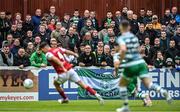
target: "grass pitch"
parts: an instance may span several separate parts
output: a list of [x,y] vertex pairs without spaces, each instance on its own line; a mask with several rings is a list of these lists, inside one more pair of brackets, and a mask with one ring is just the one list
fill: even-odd
[[[0,102],[0,112],[115,112],[116,108],[120,108],[118,107],[122,106],[122,101],[118,100],[107,100],[105,101],[105,105],[99,105],[99,103],[95,100],[76,100],[74,101],[70,101],[70,103],[68,104],[60,104],[56,101],[47,101],[29,102]],[[131,111],[134,112],[180,112],[180,100],[176,100],[170,105],[167,104],[166,101],[162,100],[153,101],[153,106],[151,107],[143,107],[142,105],[142,101],[138,100],[131,100],[129,103]]]

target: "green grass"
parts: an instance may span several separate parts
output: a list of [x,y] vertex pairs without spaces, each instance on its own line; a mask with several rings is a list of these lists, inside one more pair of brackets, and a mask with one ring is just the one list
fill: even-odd
[[[68,104],[60,104],[56,101],[48,101],[30,102],[0,102],[0,112],[115,112],[116,108],[122,106],[122,101],[118,100],[106,100],[105,105],[102,106],[98,104],[98,102],[94,100],[78,100],[76,101],[72,101]],[[138,100],[131,100],[129,104],[130,104],[130,108],[132,111],[133,112],[180,112],[180,101],[176,100],[170,105],[169,105],[164,101],[163,100],[159,101],[153,101],[153,106],[151,107],[143,107],[142,105],[142,101]]]

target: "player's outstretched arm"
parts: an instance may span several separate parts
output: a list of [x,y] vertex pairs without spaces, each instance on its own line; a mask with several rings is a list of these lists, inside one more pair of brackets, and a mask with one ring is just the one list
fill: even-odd
[[73,52],[69,50],[65,50],[65,54],[74,55],[72,56],[79,57],[78,54]]

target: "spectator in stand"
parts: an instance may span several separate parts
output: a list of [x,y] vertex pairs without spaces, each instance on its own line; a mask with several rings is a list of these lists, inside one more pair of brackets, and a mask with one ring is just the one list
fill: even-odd
[[80,37],[81,35],[83,37],[86,33],[87,32],[93,32],[91,31],[95,30],[93,26],[92,27],[92,22],[89,18],[88,20],[87,18],[85,26],[81,29],[80,33]]
[[30,58],[31,66],[38,67],[38,68],[42,67],[46,67],[47,66],[47,62],[46,57],[44,53],[41,53],[43,52],[38,49],[40,48],[37,48],[35,52],[32,54]]
[[17,31],[20,35],[20,39],[21,41],[24,36],[26,32],[24,32],[24,30],[22,28],[22,23],[18,22],[20,23],[17,23]]
[[50,13],[47,17],[47,19],[49,22],[53,19],[56,21],[54,22],[58,22],[59,21],[59,17],[55,14],[56,10],[55,6],[50,6],[50,10],[49,8]]
[[49,25],[48,24],[48,29],[52,31],[55,30],[56,26],[55,28],[55,23],[56,23],[55,19],[51,19]]
[[22,24],[23,27],[22,28],[24,32],[26,32],[30,30],[31,31],[35,30],[34,29],[34,26],[32,20],[31,15],[27,14],[25,20]]
[[57,40],[55,38],[51,38],[50,43],[51,48],[57,48],[58,46]]
[[25,67],[30,66],[29,56],[28,58],[25,54],[25,52],[24,48],[20,48],[18,51],[18,52],[14,57],[14,66],[19,66],[20,69],[23,69]]
[[167,58],[165,63],[165,67],[168,68],[172,69],[175,68],[175,64],[171,58]]
[[103,36],[104,38],[107,34],[108,24],[106,23],[104,23],[104,27],[100,32],[99,30],[98,35],[99,39],[103,40]]
[[21,13],[16,13],[15,16],[15,21],[14,19],[13,24],[17,25],[18,23],[22,23],[21,16],[22,16]]
[[97,30],[93,30],[92,35],[92,41],[93,49],[96,50],[97,49],[98,41],[99,41],[98,32]]
[[101,28],[102,26],[102,30],[104,28],[104,24],[107,23],[108,28],[109,27],[111,23],[112,20],[113,22],[113,17],[112,12],[108,11],[106,15],[106,17],[107,18],[103,19],[102,24]]
[[28,32],[27,30],[27,34],[23,42],[23,47],[25,47],[26,48],[28,43],[31,42],[33,43],[34,41],[33,32],[29,30]]
[[80,44],[79,39],[79,37],[77,33],[76,34],[73,28],[74,27],[70,27],[68,31],[68,35],[69,39],[68,46],[71,51],[75,51],[74,50],[75,47],[79,47],[79,42]]
[[91,11],[90,14],[90,20],[92,21],[92,25],[94,29],[95,28],[98,32],[99,31],[99,27],[98,20],[96,18],[96,12],[95,11]]
[[28,42],[27,45],[27,47],[25,51],[26,51],[26,54],[24,54],[28,57],[32,56],[31,55],[35,50],[35,48],[32,42]]
[[139,52],[140,50],[140,54],[144,60],[145,60],[148,65],[150,65],[150,62],[149,57],[146,53],[146,49],[144,44],[143,43],[140,47]]
[[8,34],[6,40],[7,38],[7,42],[10,47],[10,50],[13,46],[13,43],[14,39],[12,34]]
[[152,14],[153,16],[152,10],[147,10],[146,16],[145,19],[146,24],[153,22],[152,21]]
[[93,45],[92,44],[92,37],[90,32],[86,32],[84,37],[83,38],[83,42],[81,43],[84,43],[86,45],[90,45],[91,46],[91,50]]
[[7,44],[3,46],[1,51],[0,52],[0,66],[12,66],[13,64],[13,55],[10,51],[10,49],[8,45]]
[[79,14],[79,10],[77,9],[75,9],[73,15],[73,16],[70,20],[71,23],[75,24],[75,26],[77,26],[80,18]]
[[180,56],[176,56],[175,59],[175,66],[176,70],[180,71]]
[[169,58],[173,59],[173,63],[175,61],[175,57],[179,55],[180,57],[180,52],[175,46],[175,41],[174,40],[170,40],[169,45],[171,46],[165,51],[166,55],[166,59]]
[[84,53],[85,51],[85,44],[83,43],[80,44],[79,53],[80,55]]
[[19,39],[15,39],[13,45],[12,49],[11,47],[11,52],[13,55],[17,54],[18,50],[21,48],[20,44],[20,40]]
[[110,46],[109,45],[105,45],[104,48],[104,52],[105,58],[107,65],[107,66],[111,66],[112,61],[113,57],[112,58],[111,53]]
[[141,25],[141,23],[146,24],[147,23],[145,19],[146,15],[146,12],[144,8],[140,9],[140,15],[137,20]]
[[14,23],[11,27],[11,31],[10,29],[9,34],[12,34],[13,36],[13,38],[19,38],[20,40],[21,35],[20,34],[17,30],[17,25],[14,25]]
[[34,48],[36,48],[40,45],[41,41],[41,40],[40,36],[36,36],[34,39],[34,43],[32,44],[34,44]]
[[164,16],[161,21],[161,24],[168,25],[169,23],[171,18],[172,18],[171,14],[170,9],[166,9],[165,12]]
[[120,11],[116,11],[115,14],[115,19],[114,17],[115,24],[115,26],[118,30],[119,28],[120,22],[121,22],[123,18],[122,19],[121,12]]
[[150,45],[150,41],[149,37],[145,37],[144,45],[145,47],[145,53],[147,56],[150,52],[150,50],[152,46]]
[[180,26],[178,26],[176,32],[175,31],[175,36],[173,38],[175,41],[176,47],[180,52]]
[[78,28],[78,32],[80,32],[82,27],[84,27],[87,19],[89,19],[90,14],[89,10],[85,10],[84,13],[84,17],[83,17],[79,20],[77,28]]
[[178,8],[176,7],[172,7],[171,12],[171,17],[172,15],[175,19],[178,15]]
[[105,59],[105,55],[103,53],[103,48],[97,47],[97,51],[94,52],[95,58],[96,59],[95,62],[95,66],[99,66],[98,67],[102,66],[106,66],[107,64]]
[[160,45],[164,50],[164,51],[168,49],[169,47],[169,43],[170,39],[166,37],[168,36],[167,35],[166,32],[162,31],[161,31],[160,44]]
[[152,23],[148,23],[146,26],[146,31],[148,34],[150,38],[150,45],[154,45],[154,41],[157,36],[157,32],[153,29],[153,27]]
[[108,45],[109,43],[110,49],[114,48],[114,47],[116,43],[115,39],[116,41],[116,39],[115,35],[111,35],[108,37],[110,37],[109,41]]
[[7,22],[5,17],[6,17],[5,13],[6,12],[2,11],[0,13],[0,32],[3,38],[1,42],[5,40],[6,34],[7,36],[8,30],[7,31],[8,27],[10,27]]
[[136,34],[137,38],[138,36],[139,42],[140,44],[144,43],[145,37],[149,36],[147,32],[145,30],[145,26],[142,22],[139,26],[139,30]]
[[[158,16],[157,15],[153,15],[152,18],[152,25],[154,26],[152,26],[155,31],[159,34],[160,34],[161,26],[160,22],[159,24]],[[157,34],[157,36],[158,36],[158,35]]]
[[102,40],[99,40],[98,43],[97,47],[105,49],[104,48],[104,44]]
[[53,32],[52,30],[51,37],[52,38],[58,39],[59,36],[60,38],[60,30],[62,26],[60,22],[57,22],[56,24],[56,28]]
[[90,45],[86,45],[85,48],[85,49],[84,53],[81,54],[78,60],[79,64],[79,66],[84,67],[92,66],[95,65],[95,59],[96,61],[94,54],[91,49],[91,46]]
[[122,12],[122,19],[127,19],[127,14],[128,8],[127,7],[123,7]]
[[138,22],[137,21],[133,19],[133,11],[132,10],[128,10],[127,14],[128,20],[131,26],[131,31],[134,35],[135,34],[138,32],[139,27],[138,26]]
[[175,18],[172,17],[170,20],[170,22],[167,26],[167,33],[168,33],[170,37],[174,36],[174,32],[175,32],[177,28],[177,24]]
[[70,25],[70,15],[66,13],[64,14],[64,18],[62,22],[61,21],[62,26],[66,28],[67,29],[69,29]]
[[115,35],[113,29],[114,28],[108,28],[107,30],[107,34],[103,36],[105,37],[102,38],[104,44],[108,44],[110,39],[110,35]]
[[39,27],[39,31],[36,35],[36,36],[40,36],[43,43],[44,42],[48,42],[48,44],[50,40],[50,36],[48,32],[46,32],[46,26],[44,25],[40,25]]
[[154,59],[154,64],[155,68],[161,68],[165,67],[165,60],[161,51],[157,51],[157,53]]
[[65,27],[61,27],[60,31],[60,35],[57,40],[58,42],[59,43],[63,46],[61,47],[68,49],[69,45],[68,47],[69,37],[68,35],[67,37],[67,29],[66,31]]
[[10,12],[6,12],[6,23],[7,21],[6,26],[6,31],[9,31],[11,27],[12,23],[13,25],[12,13]]
[[35,16],[32,16],[32,21],[34,25],[34,33],[37,33],[38,32],[38,28],[40,24],[41,18],[41,9],[36,9],[35,14]]

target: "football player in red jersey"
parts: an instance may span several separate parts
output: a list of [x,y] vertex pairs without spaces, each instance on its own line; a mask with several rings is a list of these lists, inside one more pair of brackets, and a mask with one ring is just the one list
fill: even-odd
[[62,84],[68,80],[72,81],[79,85],[81,87],[87,90],[88,92],[96,97],[100,103],[101,105],[102,103],[103,105],[104,101],[100,95],[93,89],[89,86],[84,84],[80,79],[77,73],[72,68],[72,64],[71,64],[64,58],[64,54],[74,55],[74,56],[78,57],[78,54],[75,53],[71,51],[67,50],[63,48],[57,47],[59,48],[51,48],[46,42],[42,42],[39,47],[46,55],[46,57],[47,59],[57,72],[58,76],[54,81],[54,85],[56,89],[62,97],[64,99],[59,99],[58,102],[63,103],[68,103],[69,101],[69,100],[65,94],[63,90],[60,86]]

